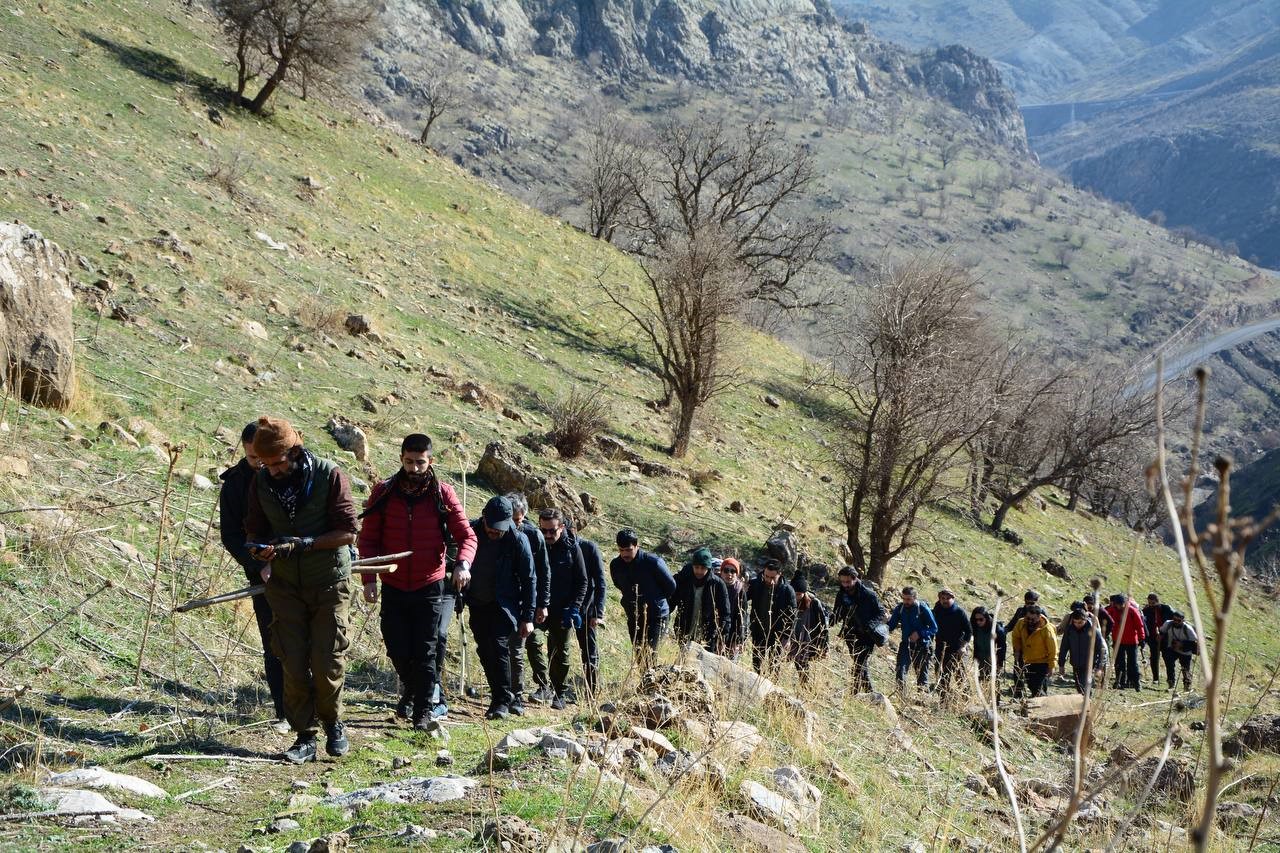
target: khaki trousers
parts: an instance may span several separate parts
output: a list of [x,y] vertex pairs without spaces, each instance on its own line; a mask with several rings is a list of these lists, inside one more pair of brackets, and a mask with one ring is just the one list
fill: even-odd
[[274,577],[267,584],[265,593],[274,615],[272,626],[272,646],[284,669],[284,708],[286,718],[298,736],[315,736],[318,724],[332,724],[341,718],[341,696],[345,671],[345,655],[349,646],[349,618],[350,596],[349,583],[345,579],[329,586],[296,586]]

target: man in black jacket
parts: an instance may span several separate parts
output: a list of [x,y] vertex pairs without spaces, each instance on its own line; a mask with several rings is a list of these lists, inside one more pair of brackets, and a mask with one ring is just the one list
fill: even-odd
[[[512,709],[518,716],[523,709],[525,685],[524,676],[524,655],[519,652],[522,645],[526,654],[536,689],[529,698],[536,703],[549,702],[554,696],[550,681],[547,658],[542,647],[540,632],[535,631],[523,640],[513,635],[511,639],[511,682],[514,699]],[[513,507],[515,528],[527,539],[533,557],[536,579],[536,604],[534,620],[536,626],[542,626],[548,618],[550,581],[547,547],[539,528],[528,520],[528,503],[526,497],[517,491],[504,495]]]
[[797,610],[795,592],[789,584],[781,582],[782,568],[775,560],[763,566],[760,574],[751,580],[747,592],[750,611],[750,631],[753,645],[752,654],[753,669],[757,672],[771,677],[776,674],[779,662],[785,656]]
[[566,691],[569,668],[569,644],[571,631],[581,631],[584,626],[583,609],[588,587],[588,577],[582,553],[576,541],[567,536],[562,512],[557,508],[542,509],[539,514],[539,528],[546,545],[549,567],[550,589],[550,615],[540,624],[547,632],[550,683],[554,692],[551,701],[551,707],[559,711],[565,708],[567,696]]
[[[1167,604],[1161,603],[1158,595],[1153,592],[1148,595],[1146,606],[1142,608],[1143,621],[1146,632],[1146,642],[1149,653],[1153,687],[1157,687],[1160,681],[1160,663],[1162,656],[1162,626],[1172,620],[1173,609]],[[1169,672],[1171,683],[1173,673]]]
[[[582,612],[584,624],[576,633],[582,660],[586,688],[593,696],[597,690],[599,659],[596,628],[604,622],[607,596],[603,555],[598,545],[593,541],[579,536],[570,528],[567,532],[577,543],[583,558],[587,576],[588,586]],[[566,700],[572,704],[577,700],[570,686]]]
[[887,641],[887,632],[881,637],[876,630],[884,624],[883,610],[877,594],[867,585],[862,582],[856,569],[851,566],[845,566],[837,573],[841,589],[837,592],[831,613],[832,624],[838,626],[839,636],[844,640],[853,659],[853,690],[858,693],[868,693],[874,691],[869,670],[869,659],[874,649]]
[[[261,463],[251,447],[258,426],[256,421],[245,426],[240,436],[244,457],[219,476],[223,484],[220,493],[220,535],[223,546],[243,569],[250,585],[262,584],[261,570],[265,564],[253,558],[246,545],[247,539],[244,528],[250,484]],[[271,637],[272,611],[265,594],[257,594],[251,600],[262,644],[265,677],[272,700],[277,728],[288,732],[283,703],[283,687],[284,677],[282,665],[272,649]]]
[[675,575],[676,588],[673,604],[673,620],[678,642],[698,642],[714,654],[722,654],[730,622],[728,590],[723,580],[711,572],[712,554],[706,547],[695,550],[690,564],[686,565]]
[[935,644],[940,663],[940,687],[943,700],[949,700],[957,680],[962,682],[964,649],[972,636],[968,615],[955,601],[955,597],[950,589],[940,589],[933,612],[938,628],[935,637]]
[[523,715],[523,707],[516,703],[511,688],[510,655],[519,653],[519,646],[511,648],[511,637],[522,643],[533,630],[536,596],[536,578],[532,553],[527,539],[514,525],[512,504],[504,497],[494,497],[486,505],[480,518],[471,523],[477,535],[477,552],[466,581],[466,604],[470,610],[470,624],[477,649],[491,692],[491,703],[485,715],[487,719],[504,719],[511,713]]

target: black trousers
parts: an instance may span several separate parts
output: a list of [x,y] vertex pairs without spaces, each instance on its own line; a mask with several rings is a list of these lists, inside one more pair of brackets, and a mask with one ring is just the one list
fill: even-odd
[[1026,687],[1030,696],[1035,697],[1047,695],[1048,681],[1050,670],[1050,664],[1044,663],[1023,664]]
[[570,658],[569,651],[570,639],[574,632],[572,627],[565,628],[561,622],[548,618],[546,625],[547,654],[549,659],[549,672],[550,686],[558,693],[562,693],[566,686],[570,670]]
[[496,603],[470,603],[470,624],[477,650],[491,693],[491,705],[507,707],[515,700],[511,687],[510,657],[513,652],[519,654],[519,649],[512,650],[509,643],[515,627],[514,620]]
[[522,642],[517,631],[512,634],[509,641],[511,677],[510,681],[514,695],[519,699],[526,690],[524,674],[524,657],[527,652],[529,667],[532,672],[533,682],[540,688],[546,687],[550,682],[547,659],[542,647],[541,632],[536,629]]
[[380,619],[381,630],[388,656],[401,680],[404,694],[412,700],[415,718],[428,710],[440,675],[440,657],[438,648],[441,632],[440,624],[452,614],[453,598],[442,595],[445,581],[439,581],[417,590],[406,592],[384,584],[381,589],[382,603]]
[[964,673],[964,661],[963,646],[956,646],[944,644],[939,647],[940,665],[939,687],[943,696],[949,696],[959,683],[963,687]]
[[1184,688],[1190,690],[1192,675],[1192,655],[1179,653],[1170,648],[1166,648],[1162,651],[1167,677],[1167,683],[1169,687],[1173,687],[1175,682],[1175,663],[1181,667]]
[[1152,682],[1157,685],[1160,680],[1160,663],[1161,659],[1160,636],[1156,635],[1145,640],[1150,660],[1150,665],[1152,673]]
[[1114,666],[1115,672],[1115,680],[1114,687],[1119,688],[1131,688],[1135,690],[1141,690],[1137,644],[1122,644],[1117,647]]
[[783,656],[783,644],[786,636],[779,632],[771,636],[767,636],[753,633],[752,640],[752,662],[754,671],[767,677],[773,679],[778,676],[780,663]]
[[262,645],[265,677],[272,700],[276,719],[285,719],[283,695],[284,673],[282,664],[272,649],[271,633],[271,624],[273,620],[273,613],[265,594],[259,594],[252,597],[252,605]]
[[846,644],[853,659],[852,672],[854,693],[869,693],[874,691],[869,670],[869,659],[874,649],[873,645],[860,643],[856,639],[846,638]]
[[665,630],[668,617],[662,617],[656,608],[645,604],[624,605],[627,617],[628,632],[636,656],[655,651]]

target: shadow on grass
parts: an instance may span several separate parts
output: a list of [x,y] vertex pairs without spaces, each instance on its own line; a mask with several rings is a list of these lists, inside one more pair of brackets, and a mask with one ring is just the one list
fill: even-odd
[[153,50],[120,43],[86,30],[81,30],[82,36],[112,54],[123,67],[154,81],[170,85],[185,85],[193,88],[206,105],[228,108],[240,105],[240,98],[230,89],[216,80],[203,74],[193,71],[168,55]]

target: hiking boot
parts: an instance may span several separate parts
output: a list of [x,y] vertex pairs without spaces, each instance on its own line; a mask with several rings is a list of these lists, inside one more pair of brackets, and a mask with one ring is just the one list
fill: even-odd
[[518,698],[507,705],[509,713],[515,716],[524,716],[525,712],[525,708],[523,702]]
[[578,703],[578,699],[575,689],[571,686],[566,686],[563,691],[559,692],[566,704],[575,705]]
[[544,703],[549,702],[556,697],[555,691],[548,686],[541,686],[529,697],[531,702],[538,703]]
[[488,720],[493,720],[506,719],[509,715],[509,711],[508,706],[501,704],[494,704],[489,707],[484,716]]
[[285,718],[277,718],[271,722],[269,727],[278,734],[288,734],[293,728]]
[[317,756],[317,748],[315,736],[304,736],[300,735],[292,746],[284,752],[285,759],[294,764],[301,764],[311,761],[315,761]]
[[448,705],[443,702],[441,702],[434,705],[429,712],[430,719],[434,720],[438,720],[446,716],[449,711]]
[[406,694],[401,696],[395,708],[395,717],[401,719],[410,719],[413,706],[413,701],[412,697]]
[[565,698],[562,693],[554,696],[550,703],[550,707],[554,710],[564,710],[566,706]]
[[325,725],[326,739],[326,752],[333,757],[341,757],[349,751],[350,744],[345,732],[345,725],[340,721]]

